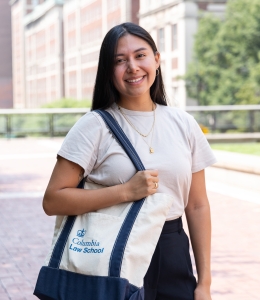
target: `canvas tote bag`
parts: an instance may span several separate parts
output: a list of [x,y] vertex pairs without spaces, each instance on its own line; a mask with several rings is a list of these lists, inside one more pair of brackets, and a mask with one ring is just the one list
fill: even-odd
[[[72,300],[144,300],[143,279],[147,271],[168,212],[173,202],[173,196],[161,193],[157,193],[135,202],[124,203],[77,216],[57,216],[51,250],[46,259],[45,265],[41,268],[34,292],[39,299]],[[135,150],[117,122],[107,111],[97,110],[111,132],[127,153],[138,171],[145,170],[143,165]],[[103,187],[96,184],[82,182],[77,188],[95,189]]]

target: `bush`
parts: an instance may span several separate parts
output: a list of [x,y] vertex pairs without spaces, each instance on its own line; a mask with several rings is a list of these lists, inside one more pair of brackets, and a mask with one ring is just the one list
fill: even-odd
[[84,99],[85,100],[79,100],[67,98],[63,98],[43,105],[42,108],[90,108],[92,104],[92,102],[93,101]]

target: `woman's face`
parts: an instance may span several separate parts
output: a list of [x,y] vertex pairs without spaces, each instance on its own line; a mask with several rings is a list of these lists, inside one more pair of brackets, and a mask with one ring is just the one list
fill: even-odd
[[131,34],[127,34],[119,39],[115,57],[114,79],[113,80],[114,84],[120,95],[120,101],[128,100],[131,98],[138,98],[142,101],[142,97],[146,98],[150,100],[150,88],[155,80],[156,70],[159,66],[159,53],[155,54],[149,44],[144,40]]

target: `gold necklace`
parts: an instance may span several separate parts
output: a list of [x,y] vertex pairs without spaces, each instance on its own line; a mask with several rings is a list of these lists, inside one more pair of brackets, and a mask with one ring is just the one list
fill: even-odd
[[154,148],[152,147],[152,143],[154,130],[153,129],[150,143],[150,145],[148,144],[146,140],[142,137],[142,138],[147,145],[148,145],[150,154],[153,154],[154,152]]
[[[148,145],[150,154],[154,153],[154,148],[152,146],[153,135],[154,131],[155,119],[155,108],[153,108],[153,114],[154,118],[152,126],[150,130],[146,135],[141,133],[140,131],[136,129],[136,128],[132,123],[126,116],[123,112],[120,106],[118,104],[118,108],[120,112],[125,119],[136,132],[141,135],[141,136],[146,144]],[[147,142],[144,138],[148,137],[148,135],[152,132],[151,140],[150,145]]]

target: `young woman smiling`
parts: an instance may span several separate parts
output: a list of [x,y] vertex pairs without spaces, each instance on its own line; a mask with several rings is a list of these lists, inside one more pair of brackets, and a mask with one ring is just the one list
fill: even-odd
[[[44,211],[49,215],[77,215],[128,201],[135,201],[155,193],[166,193],[174,196],[175,202],[168,215],[150,265],[144,280],[145,300],[210,300],[211,275],[210,270],[210,246],[211,232],[210,209],[205,188],[204,169],[215,162],[211,149],[194,118],[182,110],[167,106],[160,66],[160,55],[152,38],[143,28],[131,23],[124,23],[111,29],[104,38],[101,48],[93,98],[92,111],[81,118],[69,132],[59,152],[57,161],[43,200]],[[95,109],[104,109],[112,114],[124,131],[135,148],[147,170],[137,173],[128,156],[110,133]],[[198,276],[197,283],[193,274],[189,251],[189,243],[188,238],[182,227],[181,215],[185,212],[187,218]],[[95,190],[84,190],[75,188],[84,175],[88,182],[100,183],[106,188]]]

